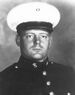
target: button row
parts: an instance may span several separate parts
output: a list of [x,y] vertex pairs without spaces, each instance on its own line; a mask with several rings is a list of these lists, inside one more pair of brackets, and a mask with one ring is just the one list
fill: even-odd
[[[46,83],[47,86],[50,86],[51,84],[50,80],[49,82],[48,80]],[[46,76],[47,74],[47,72],[45,71],[43,71],[43,75]]]
[[[50,94],[48,95],[57,95],[53,93],[55,92],[52,91],[48,93]],[[69,92],[64,95],[73,95]]]

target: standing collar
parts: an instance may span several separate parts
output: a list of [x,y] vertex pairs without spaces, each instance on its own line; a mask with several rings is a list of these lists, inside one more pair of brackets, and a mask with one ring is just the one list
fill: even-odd
[[29,66],[29,67],[33,65],[35,63],[38,65],[36,66],[40,66],[44,65],[44,66],[48,64],[49,60],[48,61],[48,57],[42,62],[38,62],[35,60],[31,60],[22,56],[20,56],[18,63],[23,66],[26,65],[24,66]]

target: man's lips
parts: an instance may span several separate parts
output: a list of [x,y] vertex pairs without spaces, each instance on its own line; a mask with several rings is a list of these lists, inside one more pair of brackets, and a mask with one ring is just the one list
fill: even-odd
[[32,50],[36,51],[40,51],[42,49],[40,48],[32,48]]
[[33,48],[33,50],[42,50],[39,48]]

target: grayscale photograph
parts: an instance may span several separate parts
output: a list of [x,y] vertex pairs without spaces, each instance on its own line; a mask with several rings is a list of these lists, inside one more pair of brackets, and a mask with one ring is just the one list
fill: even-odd
[[4,0],[6,1],[0,0],[0,95],[75,95],[75,0]]

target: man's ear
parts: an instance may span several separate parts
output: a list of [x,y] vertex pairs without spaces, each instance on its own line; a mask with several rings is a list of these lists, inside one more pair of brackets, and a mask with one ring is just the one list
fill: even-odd
[[49,49],[51,47],[52,43],[52,36],[50,36],[49,41]]
[[20,46],[20,37],[17,33],[16,38],[16,42],[17,46]]

